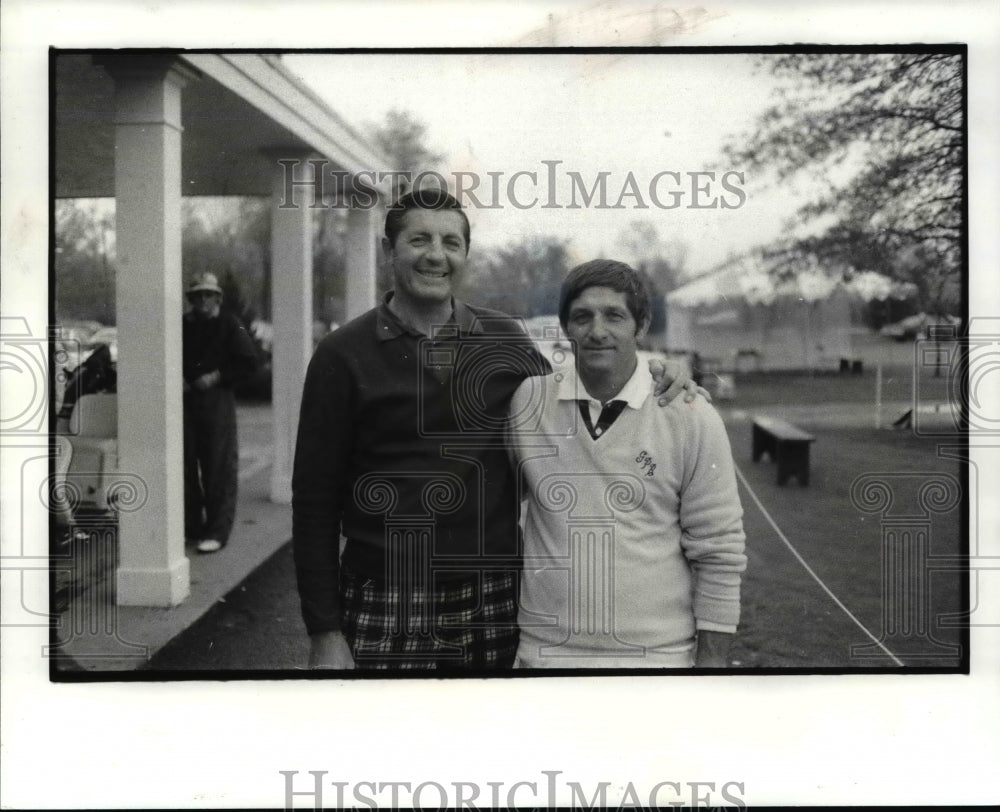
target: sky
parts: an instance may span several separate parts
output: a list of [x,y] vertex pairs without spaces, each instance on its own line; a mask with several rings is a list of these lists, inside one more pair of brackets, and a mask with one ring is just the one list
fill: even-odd
[[[749,54],[473,54],[287,54],[284,63],[355,127],[381,122],[390,109],[405,110],[427,126],[427,147],[446,156],[441,171],[453,186],[455,172],[476,172],[483,183],[473,194],[487,207],[496,184],[500,208],[470,207],[474,247],[500,245],[536,236],[566,238],[580,261],[600,255],[636,260],[621,244],[620,236],[635,220],[652,224],[664,242],[683,242],[687,249],[687,272],[694,275],[779,234],[781,223],[796,208],[788,189],[767,190],[761,177],[728,175],[727,188],[721,185],[723,173],[743,170],[721,162],[723,141],[746,130],[771,98],[774,83],[766,73],[754,72]],[[599,193],[585,206],[580,194],[573,209],[573,171],[589,191],[605,172],[606,206],[598,206]],[[537,174],[515,178],[512,196],[507,185],[518,171]],[[715,171],[715,180],[690,173]],[[659,204],[676,208],[659,208],[649,189],[652,184]]]

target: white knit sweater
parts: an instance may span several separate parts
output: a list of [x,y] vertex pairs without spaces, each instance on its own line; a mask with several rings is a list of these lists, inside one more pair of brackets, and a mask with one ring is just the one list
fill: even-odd
[[667,667],[692,665],[696,629],[735,632],[738,623],[741,574],[746,565],[742,516],[730,447],[723,423],[713,407],[701,396],[686,404],[681,396],[663,408],[652,395],[648,370],[641,363],[618,397],[629,404],[601,438],[592,440],[580,415],[577,398],[590,399],[572,370],[523,382],[511,403],[511,441],[520,472],[519,482],[528,501],[525,522],[525,559],[522,579],[520,663],[528,667]]

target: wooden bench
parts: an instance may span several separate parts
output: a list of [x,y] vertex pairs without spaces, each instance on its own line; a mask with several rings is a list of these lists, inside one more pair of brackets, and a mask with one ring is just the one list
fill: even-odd
[[786,421],[778,418],[758,416],[753,418],[752,455],[753,462],[758,462],[762,454],[766,452],[771,460],[777,462],[777,483],[784,486],[790,476],[794,475],[802,487],[809,484],[809,448],[815,437]]

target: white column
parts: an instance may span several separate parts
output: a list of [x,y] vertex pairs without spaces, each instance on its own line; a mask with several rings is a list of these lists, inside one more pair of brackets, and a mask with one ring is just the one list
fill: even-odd
[[115,171],[117,260],[118,390],[118,442],[119,470],[124,476],[137,476],[141,489],[132,508],[121,511],[119,523],[119,563],[116,592],[118,605],[169,607],[180,603],[189,595],[189,562],[184,553],[183,490],[182,348],[181,195],[181,89],[196,73],[167,57],[117,57],[104,63],[116,84]]
[[[272,320],[274,327],[272,358],[273,452],[271,500],[280,504],[291,503],[291,477],[302,390],[307,366],[312,353],[312,205],[316,202],[310,190],[305,190],[285,199],[287,169],[275,161],[272,192]],[[284,151],[281,158],[302,158],[294,173],[297,179],[312,178],[313,166],[306,162],[307,155],[297,156]]]
[[380,219],[379,209],[352,209],[348,211],[346,240],[345,321],[349,321],[376,306],[376,296],[377,230]]

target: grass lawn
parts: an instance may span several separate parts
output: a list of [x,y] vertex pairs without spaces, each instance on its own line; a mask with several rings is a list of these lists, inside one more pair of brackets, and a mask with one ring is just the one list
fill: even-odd
[[[805,374],[779,373],[749,373],[735,376],[737,404],[745,407],[778,404],[817,405],[833,403],[852,403],[874,407],[876,392],[876,371],[866,367],[861,375],[828,373]],[[913,374],[911,368],[903,366],[883,367],[882,384],[882,403],[899,402],[911,402],[913,397]],[[919,397],[928,402],[948,400],[949,377],[943,374],[938,377],[920,374],[918,390]]]
[[[961,495],[965,473],[959,462],[940,456],[938,449],[959,444],[959,438],[919,437],[911,430],[875,429],[866,409],[874,400],[874,372],[866,368],[863,375],[748,375],[737,378],[735,399],[718,405],[727,425],[736,463],[747,482],[741,485],[749,562],[743,589],[743,618],[731,658],[739,668],[898,667],[873,644],[867,652],[851,648],[872,641],[848,615],[848,611],[907,666],[948,668],[960,665],[960,631],[946,626],[947,616],[961,610],[960,573],[935,570],[936,558],[958,555],[962,549],[962,503],[938,514],[920,507],[919,488],[935,481]],[[755,464],[751,460],[751,417],[758,412],[794,414],[794,423],[816,435],[811,452],[811,482],[803,488],[794,479],[784,487],[777,486],[775,465],[766,458]],[[852,502],[851,483],[864,474],[878,475],[894,496],[887,513],[865,512]],[[912,383],[908,368],[883,369],[883,401],[909,401]],[[827,594],[791,551],[751,496],[752,491],[787,540],[844,607]],[[908,560],[884,564],[883,535],[897,535]],[[922,384],[922,390],[947,395],[946,376]],[[927,539],[926,566],[917,554],[920,535]],[[885,574],[895,577],[893,585],[884,585]]]

